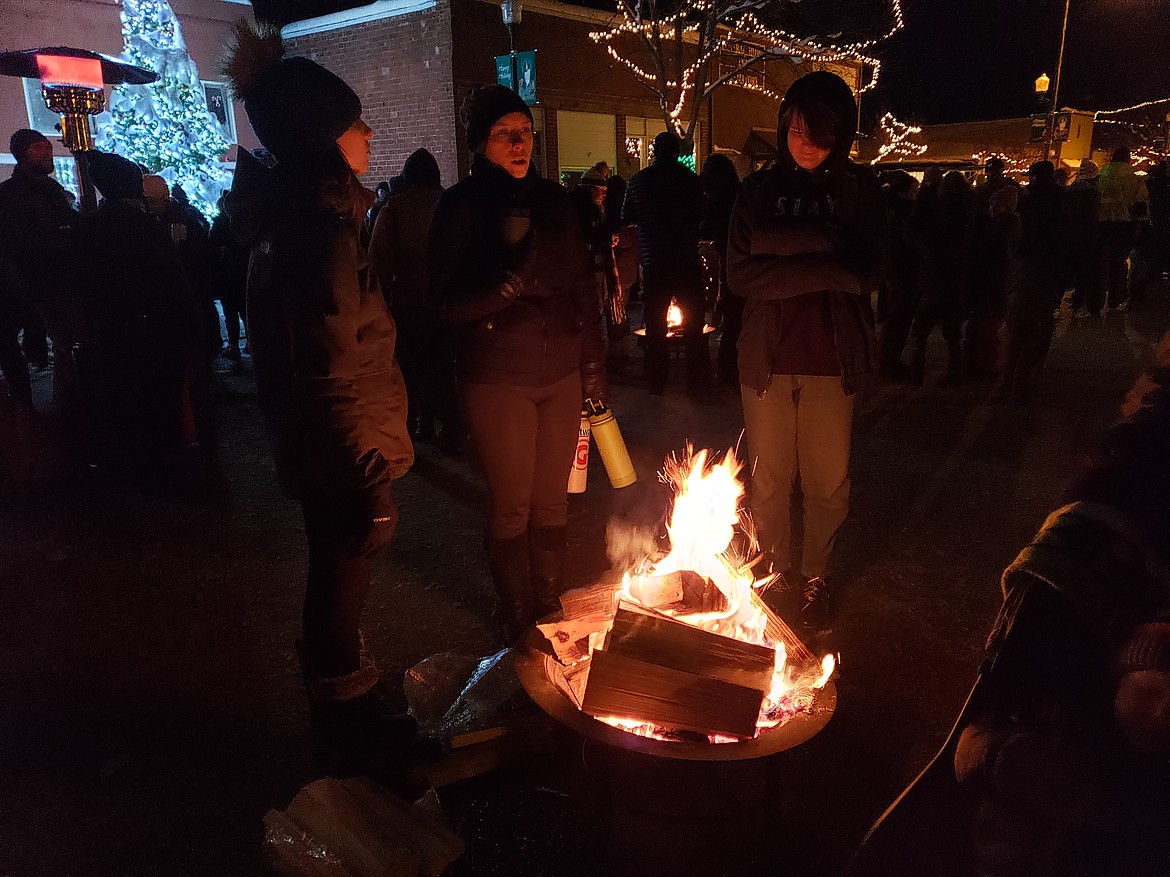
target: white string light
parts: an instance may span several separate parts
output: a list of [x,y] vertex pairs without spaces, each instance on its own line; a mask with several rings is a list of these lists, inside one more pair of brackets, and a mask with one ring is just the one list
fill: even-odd
[[875,164],[887,158],[916,158],[926,153],[928,148],[926,143],[914,141],[922,132],[922,128],[904,123],[896,119],[892,113],[886,112],[879,121],[879,129],[887,140],[879,149],[871,164]]
[[[604,45],[609,56],[658,93],[668,121],[680,135],[684,131],[682,116],[695,91],[697,106],[725,81],[778,100],[781,95],[766,86],[747,79],[741,75],[754,65],[771,58],[786,57],[817,63],[855,62],[871,69],[869,82],[859,82],[858,94],[874,88],[880,75],[881,63],[868,50],[904,28],[903,0],[891,0],[891,26],[880,36],[843,44],[821,44],[809,38],[763,24],[752,11],[755,5],[732,0],[686,0],[676,13],[649,21],[642,17],[640,0],[618,0],[618,19],[605,30],[590,32],[591,41]],[[657,55],[668,42],[685,42],[696,47],[696,57],[675,79],[662,72],[648,70],[620,52],[615,44],[619,37],[637,37],[645,50]],[[729,73],[709,76],[708,65],[736,49],[744,50],[733,55],[745,60]],[[693,117],[688,127],[693,128]]]
[[1108,110],[1099,110],[1094,113],[1094,120],[1109,121],[1103,117],[1121,114],[1165,103],[1170,103],[1170,97],[1142,102],[1126,107]]

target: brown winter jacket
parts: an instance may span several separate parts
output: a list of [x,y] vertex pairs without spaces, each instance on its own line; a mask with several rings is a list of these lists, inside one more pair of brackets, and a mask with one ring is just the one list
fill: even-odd
[[[463,327],[459,343],[459,374],[462,382],[541,387],[551,385],[579,369],[585,396],[604,399],[607,395],[604,369],[605,347],[602,319],[589,256],[578,221],[565,189],[532,174],[520,182],[504,178],[507,174],[478,157],[472,175],[447,190],[439,202],[430,231],[429,260],[433,298],[446,321]],[[531,227],[528,235],[515,249],[507,246],[500,235],[501,213],[508,208],[530,211]]]
[[[413,463],[413,448],[406,429],[407,398],[394,353],[396,331],[367,260],[361,218],[369,204],[331,203],[315,194],[304,172],[270,170],[242,149],[228,206],[234,235],[252,247],[248,279],[248,323],[261,409],[274,441],[278,473],[287,491],[297,499],[359,501],[374,518],[394,514],[388,486]],[[370,194],[353,182],[361,196]]]

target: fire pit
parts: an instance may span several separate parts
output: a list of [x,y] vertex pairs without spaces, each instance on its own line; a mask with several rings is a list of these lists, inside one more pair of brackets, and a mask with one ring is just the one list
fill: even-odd
[[660,477],[677,491],[667,529],[672,549],[662,558],[644,562],[615,581],[571,591],[561,597],[562,609],[528,630],[515,652],[518,677],[529,695],[546,713],[589,738],[648,755],[697,761],[738,761],[775,753],[803,743],[825,726],[835,709],[834,656],[817,659],[759,596],[772,579],[755,580],[750,564],[737,557],[732,546],[737,527],[751,529],[739,506],[744,490],[737,477],[741,467],[730,451],[720,463],[710,463],[707,451],[689,452],[681,462],[671,457]]
[[[672,299],[667,312],[667,339],[673,350],[684,336],[683,316],[682,311],[676,300]],[[640,344],[644,345],[647,333],[646,327],[644,325],[635,329],[634,333]],[[709,335],[716,331],[716,327],[704,322],[703,329],[703,335]]]

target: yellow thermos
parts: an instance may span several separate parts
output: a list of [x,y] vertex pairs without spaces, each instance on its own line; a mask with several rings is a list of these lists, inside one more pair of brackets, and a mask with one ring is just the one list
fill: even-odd
[[615,488],[621,488],[634,483],[637,479],[636,473],[617,422],[611,410],[600,401],[587,398],[585,405],[593,436],[611,484]]

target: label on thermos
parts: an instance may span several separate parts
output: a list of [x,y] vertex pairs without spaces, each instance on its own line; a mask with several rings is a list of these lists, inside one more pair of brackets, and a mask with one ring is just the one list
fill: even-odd
[[583,415],[579,428],[579,435],[573,465],[569,473],[568,486],[568,493],[582,493],[586,492],[591,425],[588,417]]

